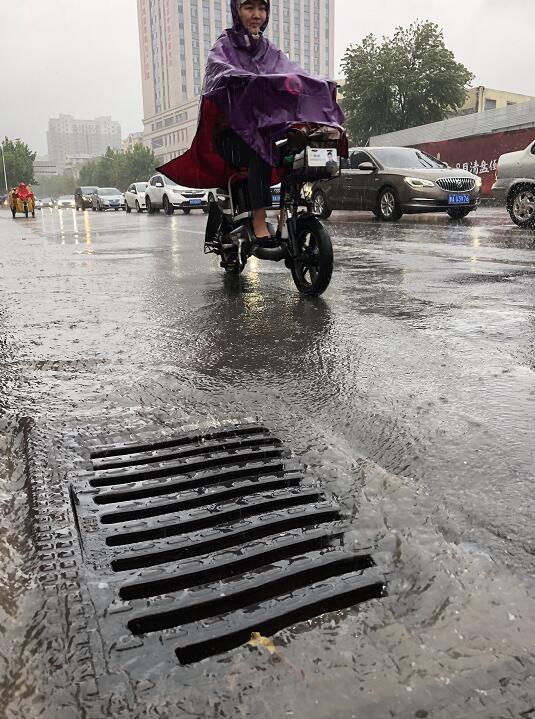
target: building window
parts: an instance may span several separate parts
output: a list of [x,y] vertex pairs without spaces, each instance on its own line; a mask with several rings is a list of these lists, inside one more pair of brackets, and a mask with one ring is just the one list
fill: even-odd
[[489,110],[496,109],[497,103],[497,101],[492,99],[485,99],[485,110]]

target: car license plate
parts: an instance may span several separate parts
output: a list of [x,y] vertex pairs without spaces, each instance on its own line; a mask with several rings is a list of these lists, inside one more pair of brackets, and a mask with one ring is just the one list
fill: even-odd
[[201,204],[202,200],[200,199],[190,199],[190,201],[189,201],[191,205],[197,205]]
[[470,204],[471,200],[470,195],[466,194],[449,194],[449,205],[459,205]]
[[281,196],[279,195],[272,195],[272,202],[273,204],[278,203],[280,203]]

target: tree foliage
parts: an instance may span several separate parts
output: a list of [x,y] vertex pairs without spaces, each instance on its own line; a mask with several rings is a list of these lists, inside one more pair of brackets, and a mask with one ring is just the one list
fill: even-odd
[[77,180],[71,177],[54,175],[50,176],[38,176],[33,186],[34,191],[38,197],[50,197],[55,198],[64,195],[73,195],[78,184]]
[[154,172],[156,161],[153,151],[140,144],[136,144],[133,149],[125,152],[113,150],[109,147],[104,156],[91,161],[81,167],[79,179],[79,185],[111,186],[116,187],[123,191],[133,182],[144,181]]
[[[2,144],[5,160],[5,164],[8,186],[14,186],[21,182],[28,184],[34,183],[34,162],[36,157],[36,153],[31,151],[28,145],[20,139],[12,140],[5,137]],[[0,167],[0,186],[4,187],[4,182],[3,167]]]
[[407,28],[398,27],[392,38],[383,37],[380,43],[373,34],[367,35],[359,45],[353,45],[348,48],[342,62],[345,79],[343,107],[347,117],[346,126],[352,140],[359,145],[365,145],[372,136],[442,120],[465,103],[467,85],[474,79],[472,73],[462,64],[456,60],[452,52],[446,47],[442,30],[434,23],[427,21],[413,23]]

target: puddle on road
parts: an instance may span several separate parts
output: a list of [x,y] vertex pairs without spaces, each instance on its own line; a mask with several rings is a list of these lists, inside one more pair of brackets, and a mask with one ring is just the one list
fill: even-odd
[[25,458],[25,430],[29,425],[27,421],[8,421],[5,415],[0,421],[0,705],[5,717],[34,717],[39,715],[46,694],[43,690],[42,646],[39,639],[43,629],[42,596],[36,590],[34,582],[36,555],[33,539],[33,530],[30,506],[30,489]]
[[[256,648],[238,650],[216,664],[200,665],[195,674],[177,674],[174,682],[159,686],[158,666],[149,669],[143,688],[155,716],[175,713],[218,718],[248,715],[320,719],[352,716],[356,707],[382,719],[381,705],[397,706],[414,696],[423,698],[410,716],[426,716],[425,697],[445,706],[468,696],[475,687],[484,692],[528,667],[535,640],[533,601],[522,584],[532,570],[532,525],[524,495],[533,449],[525,440],[532,411],[531,378],[514,364],[521,353],[533,362],[533,330],[526,341],[517,325],[507,325],[494,309],[478,319],[454,284],[429,273],[425,253],[412,258],[400,252],[377,263],[343,242],[333,288],[326,301],[302,302],[283,270],[252,266],[239,283],[226,282],[208,262],[200,267],[198,254],[157,245],[149,273],[142,262],[115,276],[98,272],[87,282],[80,264],[51,241],[47,258],[29,253],[2,274],[5,298],[0,317],[2,336],[10,338],[2,355],[9,374],[0,381],[0,402],[3,410],[32,416],[51,427],[79,424],[100,416],[112,425],[140,425],[153,407],[175,424],[257,415],[318,473],[326,489],[339,498],[354,523],[354,541],[378,548],[377,557],[391,570],[389,599],[362,609],[336,613],[280,633],[275,639],[280,663]],[[9,719],[37,716],[43,697],[40,637],[45,615],[31,584],[34,556],[18,423],[3,430],[4,459],[0,469],[0,577],[0,668],[6,679],[0,686],[2,705]],[[101,715],[115,718],[136,716],[128,697],[116,696]],[[102,256],[118,259],[129,252],[111,239]],[[489,539],[487,532],[506,525],[506,538]],[[147,238],[141,238],[135,255],[146,256]],[[23,269],[43,260],[34,277]],[[510,283],[492,283],[492,289],[506,291]]]

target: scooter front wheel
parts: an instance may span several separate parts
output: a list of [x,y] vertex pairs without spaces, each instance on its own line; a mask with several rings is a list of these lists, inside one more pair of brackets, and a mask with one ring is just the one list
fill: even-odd
[[333,270],[333,249],[330,237],[322,223],[315,217],[308,217],[297,220],[297,239],[299,250],[299,255],[291,264],[292,277],[296,286],[300,293],[309,296],[317,296],[325,292],[330,283]]

